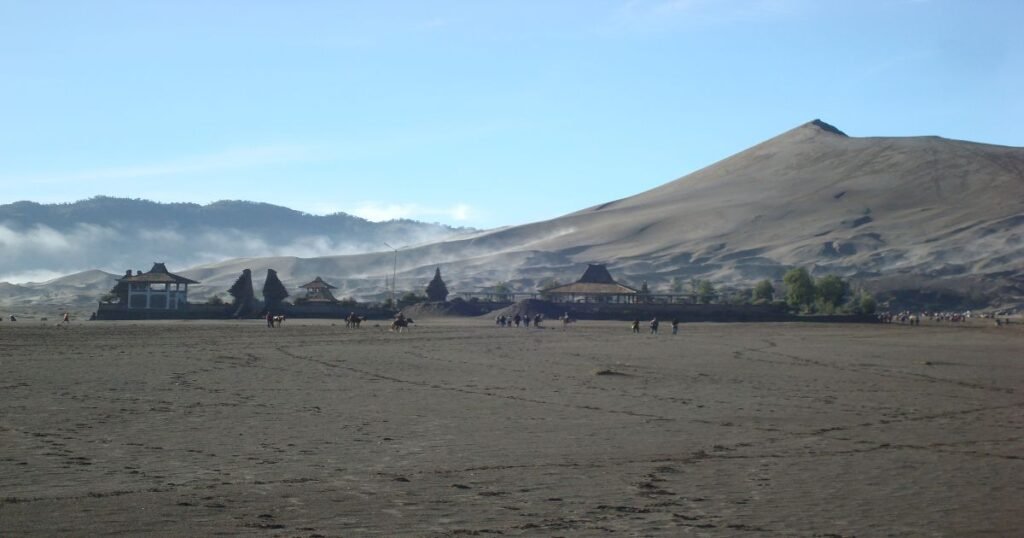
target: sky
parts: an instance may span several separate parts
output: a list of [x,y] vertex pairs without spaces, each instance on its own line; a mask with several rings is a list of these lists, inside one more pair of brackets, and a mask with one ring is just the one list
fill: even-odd
[[204,203],[230,198],[268,202],[315,214],[346,212],[374,220],[405,218],[484,228],[543,220],[657,187],[817,117],[855,136],[937,136],[1024,147],[1024,3],[1019,0],[765,0],[265,1],[24,1],[0,0],[0,201],[68,202],[100,195]]

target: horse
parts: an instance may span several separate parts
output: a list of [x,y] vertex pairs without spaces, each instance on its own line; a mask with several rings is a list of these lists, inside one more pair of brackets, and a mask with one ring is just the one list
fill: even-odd
[[347,328],[360,328],[360,324],[366,319],[353,313],[348,316],[344,318]]
[[564,330],[568,325],[576,322],[577,320],[573,318],[568,315],[565,315],[560,318],[562,322],[563,326]]
[[414,323],[413,318],[402,318],[396,319],[392,322],[390,329],[392,331],[401,333],[409,327],[409,325]]
[[285,321],[286,317],[282,314],[283,315],[277,315],[273,316],[272,321],[274,326],[277,327],[281,327],[282,323]]

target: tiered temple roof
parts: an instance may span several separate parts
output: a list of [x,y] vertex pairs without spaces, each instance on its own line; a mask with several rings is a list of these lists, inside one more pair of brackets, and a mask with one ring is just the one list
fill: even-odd
[[309,283],[305,284],[299,287],[309,290],[312,289],[337,289],[337,288],[327,283],[318,275],[314,280]]
[[618,283],[614,280],[604,265],[589,264],[587,269],[581,277],[576,282],[543,290],[545,294],[557,294],[586,296],[587,295],[635,295],[638,290]]
[[334,303],[339,301],[333,295],[330,290],[337,288],[327,283],[318,275],[314,280],[299,287],[306,289],[307,292],[305,300],[311,302],[325,302]]
[[141,271],[137,274],[132,276],[125,276],[118,280],[123,282],[136,283],[159,284],[163,283],[170,284],[198,284],[199,282],[177,275],[170,273],[166,268],[165,263],[155,262],[149,272],[143,273]]

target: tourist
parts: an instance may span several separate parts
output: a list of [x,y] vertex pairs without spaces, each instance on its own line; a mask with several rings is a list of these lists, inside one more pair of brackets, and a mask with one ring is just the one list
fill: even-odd
[[513,318],[514,327],[519,328],[522,320],[522,316],[521,315],[517,313]]
[[671,321],[672,330],[672,334],[675,335],[678,333],[679,324],[680,322],[677,318],[673,318],[672,323]]
[[539,313],[534,316],[534,327],[537,328],[541,328],[541,321],[543,320],[543,316]]
[[523,318],[524,327],[529,328],[531,319],[529,315],[524,315]]
[[659,322],[655,316],[650,322],[650,334],[657,334],[658,330]]
[[632,323],[632,333],[635,334],[639,334],[640,332],[640,321],[639,319],[635,319]]
[[273,328],[274,326],[274,318],[272,312],[268,310],[266,315],[266,319],[267,327],[269,328]]
[[69,312],[65,311],[63,315],[62,322],[60,323],[69,325],[70,323],[70,317]]

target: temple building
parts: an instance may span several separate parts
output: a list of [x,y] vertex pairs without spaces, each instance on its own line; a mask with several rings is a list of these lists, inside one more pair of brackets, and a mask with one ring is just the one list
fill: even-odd
[[317,276],[313,281],[299,287],[306,289],[306,295],[303,300],[308,303],[337,303],[338,301],[332,294],[330,290],[337,288],[323,281],[321,277]]
[[170,273],[164,263],[155,263],[149,272],[144,273],[140,270],[133,276],[130,269],[118,282],[118,286],[122,291],[127,309],[150,309],[173,310],[183,309],[187,307],[188,284],[198,284],[199,282]]
[[638,290],[618,283],[614,280],[604,265],[590,264],[585,272],[576,282],[541,290],[541,294],[553,301],[560,302],[592,302],[615,303],[636,303]]

